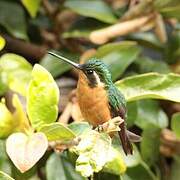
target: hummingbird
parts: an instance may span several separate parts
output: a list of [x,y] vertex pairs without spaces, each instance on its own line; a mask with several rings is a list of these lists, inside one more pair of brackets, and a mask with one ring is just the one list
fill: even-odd
[[94,58],[90,60],[83,64],[79,64],[72,61],[62,56],[56,54],[52,52],[47,53],[58,58],[69,64],[74,67],[79,71],[79,77],[77,85],[77,95],[78,101],[83,118],[95,127],[109,121],[111,119],[120,116],[124,121],[119,125],[120,129],[118,132],[121,141],[122,147],[126,155],[129,154],[133,154],[133,148],[131,143],[130,138],[134,136],[136,140],[139,136],[127,130],[125,122],[127,118],[127,114],[126,101],[124,95],[116,87],[113,83],[110,71],[108,69],[107,65],[100,60]]

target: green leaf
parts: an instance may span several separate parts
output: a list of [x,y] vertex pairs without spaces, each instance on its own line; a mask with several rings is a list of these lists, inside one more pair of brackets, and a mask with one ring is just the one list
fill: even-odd
[[65,6],[69,8],[79,14],[85,16],[94,18],[107,23],[115,23],[117,20],[109,6],[104,2],[100,0],[90,0],[92,1],[86,0],[68,0],[65,2]]
[[46,124],[41,127],[40,127],[39,131],[44,133],[47,137],[49,142],[50,141],[54,141],[58,140],[64,142],[69,141],[76,137],[75,135],[69,128],[62,124],[58,122],[50,124]]
[[165,61],[154,60],[147,57],[141,57],[143,58],[139,58],[134,62],[137,67],[138,65],[138,72],[141,73],[155,72],[162,73],[169,73],[171,72],[170,68],[167,63],[163,62]]
[[157,128],[156,126],[150,125],[150,126],[143,130],[142,137],[141,145],[140,143],[142,157],[145,162],[148,163],[149,166],[153,165],[158,162],[159,157],[159,153],[160,137],[161,129]]
[[128,102],[127,105],[127,110],[128,108],[127,113],[127,118],[126,122],[128,127],[129,127],[133,126],[135,121],[137,118],[138,113],[137,106],[137,102],[135,101],[133,102]]
[[[64,62],[50,55],[46,54],[40,62],[40,64],[44,67],[51,73],[54,78],[66,72],[72,68],[73,67]],[[78,59],[75,54],[68,53],[63,52],[62,54],[61,52],[62,56],[63,56],[69,59],[75,60],[73,59]]]
[[173,131],[179,139],[180,137],[180,113],[176,113],[174,114],[173,114],[171,122],[171,127]]
[[160,11],[160,12],[164,17],[169,18],[178,18],[176,19],[180,20],[180,13],[179,15],[180,9],[180,5],[177,5],[175,6],[162,8]]
[[92,131],[87,132],[81,136],[81,140],[78,146],[76,148],[75,146],[75,151],[79,156],[76,162],[76,171],[80,173],[82,176],[87,177],[91,176],[94,172],[98,172],[101,170],[108,160],[108,155],[111,145],[111,141],[110,137],[106,134],[99,133],[95,131],[92,130]]
[[150,32],[136,32],[138,33],[133,33],[129,35],[128,34],[128,38],[132,40],[137,41],[144,46],[151,47],[149,48],[154,48],[158,50],[162,50],[163,45],[158,39],[155,35],[154,33]]
[[62,156],[58,155],[54,153],[49,157],[49,158],[46,165],[46,170],[47,180],[75,180],[75,179],[80,180],[84,180],[87,178],[84,178],[78,174],[75,170],[75,168],[67,159]]
[[136,106],[137,104],[137,114],[135,122],[136,125],[142,129],[144,129],[150,127],[152,125],[158,128],[164,128],[168,126],[168,118],[164,111],[160,108],[158,102],[157,102],[154,100],[153,100],[147,99],[149,100],[145,100],[137,101]]
[[13,117],[11,113],[7,108],[5,104],[6,103],[2,101],[1,103],[0,101],[0,130],[1,128],[0,134],[0,138],[4,138],[8,136],[10,134],[11,134],[14,128],[15,124]]
[[22,3],[27,10],[31,16],[32,17],[36,17],[38,11],[40,6],[41,0],[34,0],[36,1],[28,0],[21,0],[22,2]]
[[29,83],[31,76],[32,67],[30,63],[24,58],[21,56],[15,54],[9,53],[8,53],[1,56],[0,61],[0,67],[2,70],[2,77],[4,82],[8,85],[10,89],[21,94],[21,95],[26,96],[27,91],[27,87]]
[[2,76],[2,70],[0,67],[0,96],[1,96],[6,92],[8,87],[7,86],[7,85],[4,81],[4,80]]
[[124,79],[117,82],[116,83],[117,88],[125,95],[127,101],[133,101],[141,99],[145,99],[149,98],[160,99],[168,100],[176,102],[180,102],[180,93],[179,95],[180,87],[180,75],[171,73],[167,74],[150,73],[146,73],[148,74],[137,75],[130,77]]
[[84,122],[75,122],[70,124],[69,123],[68,128],[70,128],[73,132],[74,134],[75,132],[76,136],[78,136],[82,134],[87,131],[91,130],[93,128],[88,124],[90,123]]
[[27,112],[32,125],[35,129],[45,124],[49,124],[55,122],[56,119],[58,114],[58,112],[59,90],[56,83],[50,73],[40,65],[36,64],[33,69],[32,74],[32,79],[29,85],[27,99]]
[[109,66],[110,72],[111,70],[113,80],[117,79],[119,76],[123,74],[126,69],[136,58],[139,54],[140,53],[140,49],[138,48],[136,42],[124,41],[123,42],[117,43],[110,43],[100,47],[94,57],[101,59],[104,62]]
[[104,172],[107,172],[113,174],[119,175],[123,174],[126,170],[126,165],[122,157],[121,153],[117,150],[115,148],[111,147],[108,154],[108,161],[105,165],[103,169]]
[[1,151],[0,156],[0,171],[2,171],[6,173],[11,175],[11,164],[6,152],[5,141],[6,140],[0,140],[0,153]]
[[180,166],[180,157],[179,156],[175,156],[174,160],[171,167],[171,171],[170,180],[177,180],[177,177],[180,177],[180,170],[179,172]]
[[147,165],[143,162],[141,162],[141,163],[134,167],[130,168],[128,168],[126,174],[122,176],[122,180],[157,180],[157,179],[153,173]]
[[12,35],[18,38],[24,39],[28,39],[26,31],[26,24],[25,15],[22,7],[17,3],[10,1],[12,2],[6,1],[0,1],[0,25],[1,25]]
[[15,180],[7,174],[1,171],[0,172],[0,179],[3,180]]
[[1,36],[0,37],[0,51],[4,48],[6,43],[5,39]]

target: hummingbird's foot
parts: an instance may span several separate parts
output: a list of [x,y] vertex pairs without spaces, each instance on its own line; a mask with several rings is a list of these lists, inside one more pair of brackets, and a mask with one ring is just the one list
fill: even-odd
[[95,130],[97,130],[99,132],[104,132],[108,133],[118,131],[120,131],[119,125],[125,121],[120,117],[118,117],[120,116],[116,117],[112,119],[111,119],[107,122],[103,123],[102,125],[98,125]]

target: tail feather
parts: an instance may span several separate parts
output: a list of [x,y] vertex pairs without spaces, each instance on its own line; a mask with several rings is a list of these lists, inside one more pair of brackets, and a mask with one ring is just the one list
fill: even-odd
[[120,124],[120,129],[122,129],[118,132],[119,134],[119,135],[122,145],[124,151],[126,155],[131,154],[133,154],[133,148],[128,136],[125,125],[124,121],[123,123]]

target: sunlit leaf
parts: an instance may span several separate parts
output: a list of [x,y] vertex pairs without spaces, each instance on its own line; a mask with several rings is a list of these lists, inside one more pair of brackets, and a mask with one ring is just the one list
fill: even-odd
[[136,58],[140,52],[140,50],[135,42],[125,41],[124,42],[116,43],[110,43],[100,47],[97,51],[97,53],[93,56],[100,59],[108,65],[110,70],[111,71],[113,80],[117,79],[119,76],[123,74],[126,69]]
[[0,179],[3,180],[15,180],[7,174],[1,171],[0,172]]
[[54,154],[51,155],[48,160],[46,166],[47,180],[73,180],[75,179],[80,180],[84,180],[87,179],[81,176],[75,171],[75,167],[65,158],[63,158],[63,156],[58,155],[54,153]]
[[111,143],[111,140],[109,136],[105,134],[99,133],[95,131],[88,131],[90,132],[86,132],[85,134],[81,136],[81,140],[78,146],[76,148],[75,146],[75,151],[79,156],[77,160],[76,161],[76,171],[80,173],[82,176],[87,177],[91,176],[94,172],[98,172],[101,170],[108,160],[108,156],[107,155],[109,152],[110,147]]
[[179,139],[180,137],[180,113],[176,113],[174,114],[173,114],[171,122],[171,127],[173,131]]
[[12,133],[13,130],[15,126],[15,124],[12,114],[7,108],[5,104],[5,102],[0,102],[0,130],[1,128],[0,133],[0,138],[4,138],[8,136],[11,132]]
[[168,74],[148,73],[146,74],[138,75],[126,78],[117,82],[116,81],[116,85],[119,89],[125,96],[128,102],[129,101],[133,101],[141,99],[145,99],[149,98],[160,99],[168,100],[176,102],[180,102],[180,93],[179,95],[180,87],[180,75],[172,73]]
[[58,114],[58,108],[59,94],[59,90],[56,83],[51,75],[46,69],[41,66],[37,64],[36,64],[33,69],[32,74],[32,79],[29,86],[28,90],[27,101],[27,109],[28,115],[33,127],[37,128],[43,125],[43,124],[47,124],[55,122],[56,119]]
[[23,9],[18,3],[11,1],[0,1],[0,25],[2,25],[9,33],[18,38],[24,39],[28,39],[26,31],[26,25],[25,14]]
[[32,67],[30,63],[24,58],[21,56],[15,54],[9,53],[8,54],[4,54],[0,59],[0,67],[2,70],[2,77],[4,81],[8,85],[10,89],[19,93],[24,96],[26,96],[27,91],[27,87],[29,83],[31,75]]
[[46,136],[42,133],[38,132],[38,133],[33,134],[28,137],[28,136],[22,133],[17,133],[11,134],[8,138],[6,142],[6,150],[8,155],[16,167],[23,173],[25,172],[34,166],[44,154],[47,149],[48,145],[48,142]]
[[0,37],[0,51],[4,48],[6,43],[5,39],[1,36]]
[[40,6],[41,0],[34,0],[36,1],[28,0],[21,0],[23,5],[24,5],[27,10],[31,16],[31,17],[35,17],[38,11]]
[[117,150],[115,148],[111,147],[107,156],[108,156],[108,161],[105,165],[103,169],[103,171],[118,175],[119,175],[123,174],[126,170],[126,165],[122,157],[121,153]]
[[57,123],[47,124],[44,125],[38,130],[44,133],[47,137],[49,141],[54,141],[58,140],[64,142],[71,140],[76,137],[74,133],[67,127],[64,125],[60,123],[56,122]]
[[15,109],[14,113],[13,114],[14,121],[16,128],[13,130],[17,131],[21,131],[25,132],[31,129],[29,122],[29,121],[26,114],[20,101],[17,95],[15,93],[12,100],[13,105]]
[[69,8],[79,14],[85,16],[94,18],[107,23],[115,23],[117,20],[109,6],[104,2],[100,0],[90,0],[92,1],[84,0],[68,0],[65,2],[65,6]]

